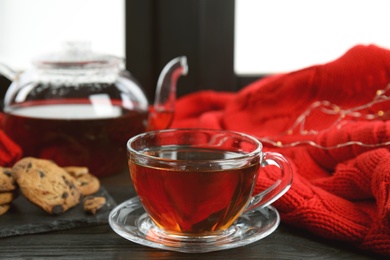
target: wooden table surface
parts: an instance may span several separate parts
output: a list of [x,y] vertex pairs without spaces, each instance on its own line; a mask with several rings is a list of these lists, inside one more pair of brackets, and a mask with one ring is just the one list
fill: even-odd
[[[171,260],[178,259],[219,259],[223,260],[244,259],[368,259],[383,259],[383,258],[360,251],[340,242],[330,241],[325,240],[285,225],[283,221],[276,231],[267,237],[252,244],[242,247],[221,251],[197,254],[191,254],[167,251],[142,246],[122,238],[113,231],[108,224],[81,228],[37,234],[8,237],[0,239],[0,259],[78,259],[167,259]],[[127,172],[117,175],[101,179],[101,182],[118,204],[136,195]]]

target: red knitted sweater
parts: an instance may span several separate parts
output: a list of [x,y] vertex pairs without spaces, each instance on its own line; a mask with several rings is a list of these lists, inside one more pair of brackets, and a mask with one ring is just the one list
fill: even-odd
[[[262,140],[266,150],[277,151],[286,156],[292,164],[295,176],[291,189],[284,196],[274,203],[281,215],[282,221],[326,238],[348,242],[357,247],[390,257],[390,120],[390,106],[388,85],[390,81],[390,51],[371,45],[354,47],[338,59],[327,64],[312,66],[301,70],[260,79],[236,93],[205,91],[190,94],[178,99],[176,113],[172,127],[201,127],[236,130],[254,135]],[[264,170],[257,181],[256,192],[268,186],[274,180],[269,170]]]

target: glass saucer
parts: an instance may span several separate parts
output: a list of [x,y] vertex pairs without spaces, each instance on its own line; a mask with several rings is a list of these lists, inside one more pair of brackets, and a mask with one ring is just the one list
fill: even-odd
[[280,218],[279,214],[275,208],[271,206],[246,212],[240,217],[236,221],[231,227],[222,233],[215,235],[188,237],[180,236],[167,233],[157,227],[146,213],[140,202],[139,197],[135,197],[122,203],[113,209],[109,215],[109,223],[112,229],[118,234],[124,238],[136,243],[154,248],[189,253],[201,253],[221,250],[244,246],[259,240],[269,235],[275,231],[280,222]]

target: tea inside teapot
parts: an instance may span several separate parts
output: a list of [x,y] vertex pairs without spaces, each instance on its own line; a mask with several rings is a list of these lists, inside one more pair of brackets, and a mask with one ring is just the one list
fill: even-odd
[[[162,96],[170,96],[170,100],[163,99],[149,115],[149,105],[142,89],[139,85],[124,68],[124,63],[122,59],[112,56],[93,53],[86,46],[72,45],[64,52],[52,54],[35,59],[33,68],[17,76],[7,91],[4,101],[4,114],[2,123],[4,131],[18,144],[22,147],[24,156],[32,156],[40,158],[50,159],[62,166],[87,166],[92,173],[100,177],[109,175],[126,169],[126,141],[132,136],[145,131],[147,126],[148,117],[153,117],[152,123],[159,119],[159,115],[169,114],[173,114],[173,110],[163,106],[171,103],[174,93],[165,94],[164,83],[157,87],[163,92],[157,95],[156,99]],[[171,64],[165,70],[162,82],[170,81],[170,91],[175,89],[176,81],[169,80],[177,69]]]

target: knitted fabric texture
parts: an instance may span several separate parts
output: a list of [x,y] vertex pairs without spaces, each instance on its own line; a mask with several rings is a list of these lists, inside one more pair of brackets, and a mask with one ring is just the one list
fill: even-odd
[[[360,45],[352,48],[337,60],[326,64],[312,66],[301,70],[260,79],[247,86],[237,93],[206,91],[196,92],[180,98],[176,105],[176,112],[172,127],[189,127],[226,129],[244,132],[265,140],[272,140],[281,145],[264,142],[264,149],[279,152],[290,160],[294,172],[294,179],[290,190],[273,204],[280,213],[283,222],[311,232],[324,238],[347,242],[359,248],[390,257],[390,157],[389,146],[385,143],[390,141],[390,121],[387,120],[390,102],[380,102],[371,106],[367,106],[390,82],[390,51],[373,45],[365,46]],[[348,116],[344,118],[338,114],[326,113],[319,108],[304,114],[314,103],[324,101],[338,106],[329,106],[337,112],[339,108],[346,110],[361,107],[358,112],[360,116]],[[258,192],[271,185],[276,178],[273,170],[265,167],[259,176],[254,192]],[[301,128],[293,126],[303,114],[304,118]],[[369,114],[382,115],[371,119],[365,118]]]

